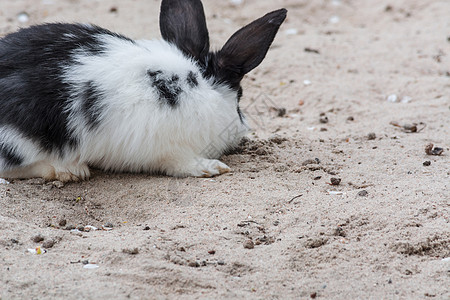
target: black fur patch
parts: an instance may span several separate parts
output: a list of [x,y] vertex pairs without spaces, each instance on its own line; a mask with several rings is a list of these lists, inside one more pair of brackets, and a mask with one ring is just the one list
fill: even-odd
[[100,119],[100,114],[99,99],[100,93],[97,88],[92,81],[86,83],[85,89],[83,95],[82,110],[88,125],[92,129],[98,126]]
[[[40,144],[43,151],[59,151],[62,155],[62,150],[66,147],[76,147],[77,141],[73,134],[68,128],[68,113],[66,109],[70,98],[70,85],[62,79],[63,68],[77,63],[74,59],[73,54],[79,51],[87,55],[102,55],[105,47],[98,38],[99,34],[109,35],[132,42],[132,40],[96,26],[73,24],[44,24],[46,25],[33,26],[5,36],[0,42],[0,125],[11,125],[27,137]],[[93,98],[90,94],[88,98]]]
[[170,77],[164,77],[162,71],[148,71],[147,73],[150,77],[152,81],[152,86],[157,89],[161,101],[162,101],[172,107],[176,106],[178,102],[178,97],[182,90],[179,84],[180,79],[178,75],[173,75]]
[[0,157],[3,158],[6,163],[6,166],[9,167],[14,167],[19,166],[22,164],[23,160],[23,158],[17,154],[11,149],[5,145],[0,145]]
[[187,77],[187,81],[191,88],[193,88],[199,85],[198,81],[197,76],[194,72],[190,71]]

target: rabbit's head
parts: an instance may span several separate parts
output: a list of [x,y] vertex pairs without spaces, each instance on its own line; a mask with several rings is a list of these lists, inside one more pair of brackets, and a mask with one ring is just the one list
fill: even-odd
[[[287,10],[283,9],[271,12],[247,25],[236,32],[231,37],[219,51],[211,51],[207,26],[203,6],[200,0],[163,0],[161,5],[160,20],[160,28],[163,39],[168,42],[175,45],[186,56],[194,60],[200,69],[204,78],[209,82],[215,90],[224,95],[223,99],[227,101],[235,101],[237,116],[243,124],[246,120],[239,107],[239,102],[242,95],[241,81],[246,74],[258,66],[263,60],[277,33],[280,26],[286,18]],[[233,93],[232,100],[229,93]]]

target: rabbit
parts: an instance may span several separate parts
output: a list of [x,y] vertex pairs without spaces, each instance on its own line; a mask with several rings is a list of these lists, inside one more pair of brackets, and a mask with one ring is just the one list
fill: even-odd
[[209,38],[203,6],[200,0],[162,0],[160,14],[160,29],[163,40],[134,40],[94,25],[58,23],[31,26],[0,38],[0,178],[43,178],[48,181],[56,180],[66,182],[87,180],[90,176],[89,166],[113,172],[155,173],[178,177],[210,177],[230,172],[230,167],[217,159],[228,150],[236,146],[249,130],[249,125],[239,107],[242,90],[240,83],[244,76],[262,62],[287,14],[286,8],[271,12],[237,31],[219,51],[210,51]]

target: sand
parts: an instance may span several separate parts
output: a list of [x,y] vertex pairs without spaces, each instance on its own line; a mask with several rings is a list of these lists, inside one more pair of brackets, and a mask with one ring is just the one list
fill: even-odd
[[[446,0],[321,1],[291,0],[266,1],[244,0],[239,6],[227,1],[204,0],[213,47],[217,49],[240,27],[269,11],[284,7],[290,12],[264,62],[245,78],[242,106],[253,127],[253,132],[238,152],[221,158],[233,169],[232,173],[210,179],[189,178],[181,179],[143,174],[110,174],[95,170],[90,181],[63,185],[39,180],[16,180],[0,186],[0,299],[263,299],[450,299],[450,2]],[[135,38],[158,38],[158,1],[17,0],[2,1],[0,11],[0,35],[37,23],[58,21],[95,23]],[[441,156],[426,155],[424,148],[430,143],[445,150]],[[67,229],[87,225],[99,228],[88,232]],[[45,246],[49,247],[40,256],[27,250]],[[331,178],[341,178],[340,185],[331,185]],[[28,14],[20,23],[17,16],[23,11]],[[415,123],[418,133],[404,126]]]

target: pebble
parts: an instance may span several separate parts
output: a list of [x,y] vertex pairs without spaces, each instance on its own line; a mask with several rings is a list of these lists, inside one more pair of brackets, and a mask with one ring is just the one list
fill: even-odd
[[67,222],[65,219],[61,219],[60,221],[59,219],[58,225],[62,227],[66,226]]
[[22,12],[17,15],[17,20],[21,23],[27,23],[29,20],[29,16],[26,12]]
[[42,245],[42,247],[48,249],[53,247],[55,243],[53,240],[49,240],[45,241]]
[[375,140],[376,138],[376,134],[372,132],[373,133],[369,133],[367,137],[368,140]]
[[134,255],[138,254],[139,252],[138,248],[135,248],[131,249],[123,249],[122,252],[127,254]]
[[363,197],[369,196],[368,195],[369,193],[365,190],[363,190],[357,193],[359,194],[356,195]]
[[207,254],[213,255],[217,252],[215,250],[211,250],[207,252],[209,253]]
[[99,266],[95,264],[87,264],[83,266],[83,268],[88,269],[95,269],[99,268]]
[[424,163],[423,161],[423,166],[430,166],[431,165],[431,161],[425,161]]
[[37,235],[33,237],[32,236],[32,241],[36,243],[38,243],[44,241],[45,238],[41,235],[39,234]]
[[347,119],[347,121],[354,121],[354,117],[353,116],[349,116]]
[[319,164],[320,162],[320,160],[316,159],[310,159],[306,160],[302,162],[302,166],[306,166],[312,164]]
[[336,185],[334,186],[340,185],[341,181],[341,178],[331,178],[330,181],[331,181],[331,185]]
[[254,242],[252,240],[248,240],[246,241],[245,241],[243,245],[245,247],[243,248],[250,249],[254,249]]
[[218,261],[217,264],[220,265],[225,265],[225,262],[223,261]]
[[146,231],[150,230],[150,228],[151,227],[147,226],[146,227],[145,226],[143,230]]
[[200,267],[200,264],[196,261],[194,262],[189,262],[188,265],[189,267],[193,267],[196,268]]
[[286,108],[278,108],[277,111],[277,116],[279,117],[283,117],[285,116],[287,111]]
[[443,153],[444,149],[439,147],[433,147],[435,146],[431,143],[425,147],[425,151],[427,155],[432,155],[439,156]]
[[84,226],[81,225],[77,227],[78,230],[82,232],[86,231],[85,230]]
[[289,30],[288,28],[285,32],[286,35],[296,35],[298,34],[298,30],[295,28],[290,28]]
[[72,230],[76,229],[76,227],[72,225],[69,225],[65,227],[65,230]]
[[319,121],[321,122],[319,123],[325,124],[329,122],[329,120],[327,116],[323,116],[325,117],[321,117]]
[[115,226],[111,223],[109,222],[107,224],[106,222],[103,226],[108,228],[112,228]]

